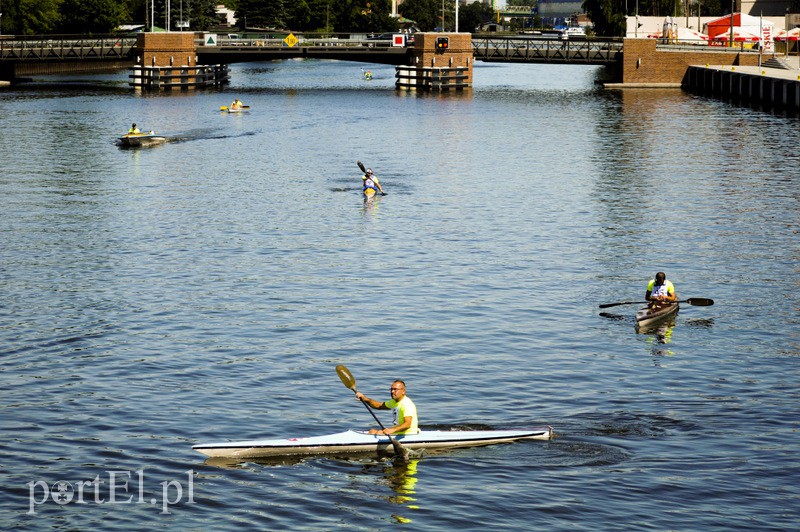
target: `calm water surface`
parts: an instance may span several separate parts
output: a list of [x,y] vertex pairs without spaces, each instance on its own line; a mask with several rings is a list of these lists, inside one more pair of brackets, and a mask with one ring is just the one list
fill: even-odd
[[[376,66],[372,83],[361,79],[361,65],[343,62],[291,61],[234,66],[232,83],[221,92],[137,96],[127,90],[127,73],[61,79],[57,86],[37,82],[0,93],[0,237],[0,415],[4,435],[0,453],[0,529],[136,529],[379,530],[385,529],[714,530],[795,530],[800,522],[798,415],[800,371],[800,131],[795,120],[668,90],[604,91],[596,86],[600,72],[592,67],[478,64],[471,94],[438,96],[394,92],[392,68]],[[555,440],[430,454],[408,464],[365,457],[351,460],[314,458],[295,463],[207,462],[190,447],[199,442],[327,434],[374,424],[333,372],[335,364],[347,364],[364,393],[388,397],[390,380],[403,377],[426,428],[554,426]],[[635,305],[613,307],[599,316],[598,303],[638,300],[655,271],[664,269],[682,297],[713,297],[714,307],[683,307],[669,326],[642,334],[634,330]],[[166,145],[136,150],[119,149],[113,141],[134,122],[170,138]],[[389,195],[364,203],[356,159],[374,168]],[[252,109],[240,116],[218,112],[236,96]]]

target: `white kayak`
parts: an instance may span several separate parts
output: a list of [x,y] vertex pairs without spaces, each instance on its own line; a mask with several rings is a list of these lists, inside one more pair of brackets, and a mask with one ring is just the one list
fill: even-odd
[[[193,445],[193,449],[210,457],[241,458],[258,458],[282,456],[299,456],[353,453],[370,453],[393,454],[393,445],[387,436],[370,435],[367,431],[349,431],[323,436],[284,439],[237,441]],[[396,435],[395,439],[408,449],[438,449],[459,448],[490,445],[529,439],[540,440],[552,439],[553,431],[551,426],[526,429],[512,430],[427,431],[422,431],[416,434]]]

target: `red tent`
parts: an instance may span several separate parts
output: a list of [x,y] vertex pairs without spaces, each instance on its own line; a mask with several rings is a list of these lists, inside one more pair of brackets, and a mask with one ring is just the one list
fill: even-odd
[[[731,27],[733,25],[734,37],[734,42],[753,42],[749,39],[736,39],[736,33],[760,36],[765,51],[771,51],[774,47],[774,24],[768,20],[741,13],[734,13],[731,15],[727,15],[711,21],[706,24],[707,30],[707,34],[711,40],[718,43],[725,42],[730,39]],[[727,34],[727,38],[723,35]]]
[[775,41],[795,41],[800,40],[800,28],[794,28],[787,32],[783,30],[779,31],[775,37]]

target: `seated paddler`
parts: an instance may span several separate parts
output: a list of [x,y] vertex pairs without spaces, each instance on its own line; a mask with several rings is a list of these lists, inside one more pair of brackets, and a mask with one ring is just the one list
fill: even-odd
[[383,430],[379,429],[370,429],[368,433],[379,435],[391,435],[414,434],[419,433],[417,411],[413,401],[405,395],[406,391],[406,387],[404,381],[400,380],[395,380],[391,385],[390,391],[392,399],[383,402],[369,398],[362,393],[358,392],[355,397],[375,409],[382,410],[387,410],[391,409],[393,413],[393,426],[387,427]]

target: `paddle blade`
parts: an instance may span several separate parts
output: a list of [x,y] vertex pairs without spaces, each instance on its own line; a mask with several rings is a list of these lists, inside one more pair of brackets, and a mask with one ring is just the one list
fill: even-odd
[[355,379],[347,368],[343,365],[336,365],[336,371],[339,377],[345,386],[350,389],[355,391],[356,382]]
[[405,461],[408,461],[409,454],[408,450],[404,447],[395,439],[390,436],[394,451],[396,456],[401,458]]
[[695,306],[710,306],[714,305],[714,301],[712,299],[704,298],[690,298],[685,301],[690,305]]
[[357,164],[359,168],[360,168],[362,172],[366,173],[366,168],[361,161],[357,161]]
[[599,308],[607,308],[622,305],[633,304],[642,303],[646,303],[646,301],[627,301],[625,302],[618,302],[606,304],[601,304],[600,303]]
[[228,107],[226,106],[221,106],[220,109],[222,111],[228,110]]

